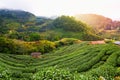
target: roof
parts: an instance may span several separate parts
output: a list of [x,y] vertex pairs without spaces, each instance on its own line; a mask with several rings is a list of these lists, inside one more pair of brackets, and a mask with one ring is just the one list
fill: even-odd
[[114,44],[120,45],[120,41],[115,41]]
[[39,52],[32,52],[31,55],[41,55],[41,53]]
[[94,44],[105,44],[105,41],[103,40],[101,41],[92,41],[89,43]]

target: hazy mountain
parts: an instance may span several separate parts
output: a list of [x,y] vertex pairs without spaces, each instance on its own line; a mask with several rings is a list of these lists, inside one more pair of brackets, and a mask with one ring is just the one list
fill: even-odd
[[34,21],[36,17],[35,16],[35,15],[29,12],[24,11],[20,10],[14,10],[4,9],[0,9],[0,19],[4,19],[13,20],[15,21],[24,23],[30,21]]
[[77,15],[75,16],[77,20],[80,20],[86,23],[92,27],[98,32],[100,32],[104,30],[114,30],[118,29],[120,25],[120,21],[113,21],[112,19],[105,17],[101,15],[93,14],[79,14],[81,15]]
[[111,19],[100,15],[94,14],[79,14],[81,15],[77,15],[75,16],[77,20],[84,21],[82,22],[86,23],[92,27],[93,27],[94,31],[95,29],[96,34],[97,34],[103,37],[104,38],[109,38],[113,39],[120,40],[119,35],[120,37],[119,33],[120,35],[120,21],[114,21]]

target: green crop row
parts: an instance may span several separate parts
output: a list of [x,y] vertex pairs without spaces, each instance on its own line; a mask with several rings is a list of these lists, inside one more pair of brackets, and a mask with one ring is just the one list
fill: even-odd
[[[113,44],[95,45],[91,45],[83,42],[83,43],[71,45],[72,46],[65,46],[57,49],[47,54],[41,55],[41,58],[33,58],[29,55],[22,55],[4,54],[0,53],[0,79],[7,80],[47,80],[51,79],[52,80],[98,80],[100,76],[101,76],[108,80],[114,80],[112,79],[116,76],[120,76],[120,67],[119,69],[120,61],[120,51],[119,46],[117,46]],[[52,66],[56,66],[55,68]]]

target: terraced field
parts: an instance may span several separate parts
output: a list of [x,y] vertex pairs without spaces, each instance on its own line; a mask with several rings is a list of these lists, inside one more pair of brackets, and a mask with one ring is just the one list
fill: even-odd
[[[41,80],[39,79],[33,79],[33,76],[37,73],[41,71],[41,69],[46,68],[48,68],[52,66],[55,66],[55,68],[60,69],[66,69],[71,72],[69,73],[77,73],[78,76],[79,74],[79,78],[73,80],[97,80],[100,76],[102,76],[108,80],[112,80],[115,76],[120,76],[120,47],[113,44],[94,45],[91,45],[86,42],[83,42],[79,44],[75,44],[70,46],[66,46],[59,48],[56,50],[50,53],[44,54],[46,55],[41,55],[41,58],[37,59],[35,59],[28,55],[14,55],[10,54],[0,53],[0,79],[5,80]],[[89,75],[95,79],[82,79],[82,78],[80,79],[80,75],[84,75],[87,76]],[[63,80],[61,79],[50,79],[53,80]],[[40,79],[43,80],[50,80],[48,79]],[[68,80],[72,80],[70,79],[65,79]]]

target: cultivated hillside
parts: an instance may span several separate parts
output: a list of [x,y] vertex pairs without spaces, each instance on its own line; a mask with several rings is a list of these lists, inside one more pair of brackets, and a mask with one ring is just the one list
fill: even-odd
[[[48,54],[42,55],[41,54],[41,58],[37,59],[35,59],[31,57],[28,55],[16,55],[1,53],[0,56],[0,65],[1,63],[0,70],[1,75],[0,77],[1,79],[10,80],[8,79],[17,80],[23,79],[26,80],[31,80],[56,79],[61,80],[59,79],[68,80],[91,80],[99,80],[97,79],[101,76],[105,78],[107,80],[111,80],[116,77],[114,76],[119,76],[120,74],[120,67],[119,69],[120,63],[120,51],[119,46],[117,46],[113,44],[93,45],[88,44],[88,42],[87,42],[82,42],[82,43],[69,46],[65,46],[58,49]],[[55,68],[50,68],[48,67],[52,67],[55,66]],[[61,69],[62,67],[62,71]],[[67,70],[64,70],[65,69]]]

